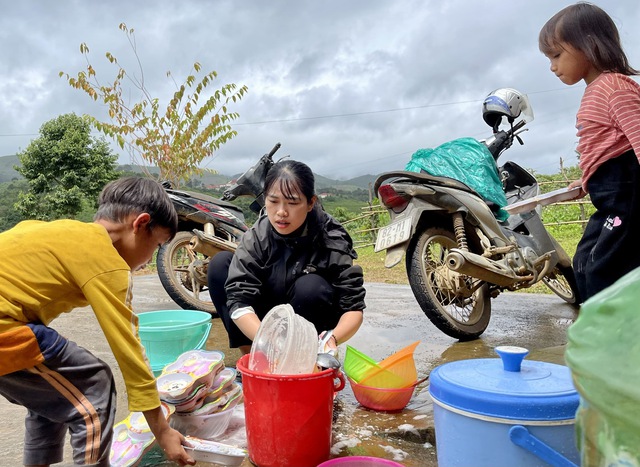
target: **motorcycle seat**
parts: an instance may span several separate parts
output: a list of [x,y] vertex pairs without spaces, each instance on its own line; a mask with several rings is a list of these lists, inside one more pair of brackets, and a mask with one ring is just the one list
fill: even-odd
[[394,172],[387,172],[379,176],[374,185],[374,189],[377,193],[379,187],[383,182],[393,178],[396,181],[401,181],[401,179],[408,179],[415,182],[431,185],[444,186],[468,192],[479,196],[477,192],[464,183],[452,178],[446,177],[436,177],[425,172],[396,171]]
[[230,202],[201,193],[187,191],[170,189],[172,190],[166,190],[179,196],[186,197],[194,198],[212,203],[231,210],[241,210],[238,206]]
[[476,191],[464,183],[458,180],[452,178],[441,176],[436,177],[424,171],[421,172],[399,171],[383,173],[375,182],[374,187],[376,194],[383,181],[387,181],[391,179],[395,181],[401,181],[404,179],[408,179],[414,182],[423,183],[429,185],[443,186],[460,190],[473,194],[484,200],[494,215],[500,211],[501,207],[497,204],[491,201],[485,199]]

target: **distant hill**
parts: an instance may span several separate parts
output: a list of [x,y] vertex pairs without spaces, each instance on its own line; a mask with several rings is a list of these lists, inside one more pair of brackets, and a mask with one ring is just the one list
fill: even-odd
[[22,175],[13,169],[14,166],[19,165],[19,161],[17,156],[13,155],[11,156],[6,156],[0,157],[0,183],[12,181],[14,179],[23,179]]
[[316,191],[320,191],[326,188],[333,188],[342,191],[353,191],[357,189],[361,189],[368,190],[369,183],[373,183],[377,176],[375,175],[365,175],[355,178],[343,181],[330,179],[317,174],[315,174],[316,180]]
[[[361,189],[368,190],[370,184],[376,179],[376,175],[364,175],[348,180],[343,181],[330,179],[321,175],[315,174],[316,180],[316,191],[322,191],[328,188],[332,188],[342,191],[353,191],[357,189]],[[20,163],[16,155],[12,156],[4,156],[0,157],[0,183],[8,182],[14,179],[20,179],[24,178],[12,168]],[[207,185],[222,185],[232,180],[237,178],[240,174],[232,176],[221,174],[216,174],[205,172],[203,175],[194,177],[194,181]],[[135,165],[126,164],[118,166],[120,170],[136,173],[141,173],[142,169]],[[153,167],[148,170],[153,174],[158,174],[158,169]]]

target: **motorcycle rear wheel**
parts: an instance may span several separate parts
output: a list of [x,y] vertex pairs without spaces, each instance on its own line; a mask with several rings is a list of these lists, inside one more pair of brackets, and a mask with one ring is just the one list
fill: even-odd
[[557,265],[551,272],[550,274],[542,278],[542,280],[549,289],[566,302],[573,305],[579,305],[579,296],[573,269],[571,266],[563,266]]
[[423,311],[435,326],[447,335],[460,340],[472,340],[478,338],[486,329],[489,323],[491,312],[491,305],[488,287],[486,283],[480,286],[470,297],[466,297],[461,294],[456,295],[452,291],[443,289],[439,285],[438,274],[448,271],[445,259],[450,249],[458,247],[452,230],[434,227],[427,229],[418,235],[412,242],[407,253],[406,263],[409,282],[414,295]]
[[160,280],[167,293],[183,309],[206,311],[213,316],[218,316],[210,297],[206,278],[207,272],[208,257],[193,250],[190,243],[194,235],[190,232],[180,230],[172,240],[159,248],[157,256],[157,267]]

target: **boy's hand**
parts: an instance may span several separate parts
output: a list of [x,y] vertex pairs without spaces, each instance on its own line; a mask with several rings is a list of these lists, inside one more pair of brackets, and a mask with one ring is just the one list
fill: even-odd
[[196,461],[189,455],[188,455],[183,446],[190,446],[182,434],[172,428],[168,427],[159,434],[160,436],[156,435],[156,439],[163,450],[167,459],[176,463],[182,466],[187,465],[195,465]]
[[191,446],[182,434],[169,426],[168,422],[161,408],[157,408],[142,412],[148,424],[158,443],[164,452],[166,457],[170,460],[182,466],[187,465],[195,465],[195,461],[184,449],[182,445]]

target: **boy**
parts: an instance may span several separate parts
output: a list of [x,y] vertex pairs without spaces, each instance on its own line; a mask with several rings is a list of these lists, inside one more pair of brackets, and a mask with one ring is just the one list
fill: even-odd
[[78,465],[108,466],[115,412],[116,390],[110,367],[89,352],[47,326],[54,318],[77,307],[91,306],[119,365],[126,385],[130,411],[141,411],[168,459],[183,465],[196,463],[181,446],[187,442],[180,433],[169,427],[161,409],[155,381],[138,336],[138,320],[131,308],[131,273],[148,262],[156,248],[172,238],[177,230],[177,215],[169,198],[159,183],[147,178],[125,177],[109,183],[100,194],[98,210],[92,224],[67,219],[49,222],[25,221],[0,235],[0,375],[0,393],[11,402],[26,407],[24,465],[47,465],[62,461],[65,432],[69,429],[74,461]]

